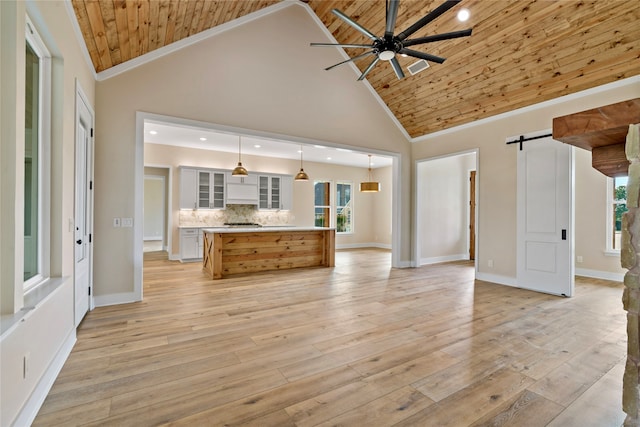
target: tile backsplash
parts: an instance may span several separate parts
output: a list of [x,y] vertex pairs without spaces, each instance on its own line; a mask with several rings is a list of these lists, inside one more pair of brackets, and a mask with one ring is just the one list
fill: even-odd
[[246,222],[257,223],[263,225],[286,225],[291,224],[293,220],[293,216],[290,211],[280,211],[258,210],[255,205],[227,205],[226,209],[218,210],[179,210],[179,226],[198,227],[208,227],[221,226],[226,222]]

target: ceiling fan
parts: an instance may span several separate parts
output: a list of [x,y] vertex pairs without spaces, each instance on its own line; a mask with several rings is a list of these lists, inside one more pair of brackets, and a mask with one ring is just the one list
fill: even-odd
[[337,9],[331,10],[334,14],[351,26],[372,40],[372,44],[311,43],[311,46],[330,47],[364,48],[370,50],[364,53],[326,68],[324,70],[329,70],[340,65],[373,55],[374,58],[358,79],[362,81],[380,60],[389,61],[398,79],[405,78],[404,74],[396,57],[397,54],[404,55],[442,64],[445,58],[414,50],[407,47],[438,41],[470,36],[472,29],[451,32],[412,39],[407,38],[460,2],[462,0],[451,0],[447,1],[417,21],[405,30],[394,36],[394,32],[399,4],[399,0],[387,0],[386,5],[386,21],[385,32],[382,37],[378,37],[368,30]]

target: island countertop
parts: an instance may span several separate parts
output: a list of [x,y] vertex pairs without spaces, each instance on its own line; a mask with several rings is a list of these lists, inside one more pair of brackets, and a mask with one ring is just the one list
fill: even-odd
[[209,233],[237,233],[260,232],[276,232],[307,231],[314,231],[335,230],[335,228],[329,227],[315,227],[293,226],[270,226],[250,227],[222,226],[224,227],[203,227],[201,231]]
[[331,267],[335,266],[335,228],[323,227],[300,227],[284,226],[266,227],[215,227],[202,229],[204,239],[203,268],[213,279],[220,279],[224,276],[242,273],[318,266]]

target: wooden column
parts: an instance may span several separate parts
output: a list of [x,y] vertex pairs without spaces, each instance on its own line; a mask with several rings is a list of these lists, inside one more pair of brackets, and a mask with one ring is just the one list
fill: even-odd
[[640,427],[640,266],[639,262],[640,246],[640,124],[630,125],[626,139],[625,152],[630,164],[628,170],[627,199],[628,212],[623,215],[622,233],[621,266],[629,270],[624,277],[623,307],[627,312],[627,325],[628,345],[627,358],[623,380],[623,409],[627,416],[623,426],[632,427]]

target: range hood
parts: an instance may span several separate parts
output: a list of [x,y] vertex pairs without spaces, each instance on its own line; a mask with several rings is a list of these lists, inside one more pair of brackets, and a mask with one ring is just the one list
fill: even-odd
[[226,205],[258,205],[258,181],[256,175],[252,175],[241,177],[228,175],[227,177],[226,192]]

